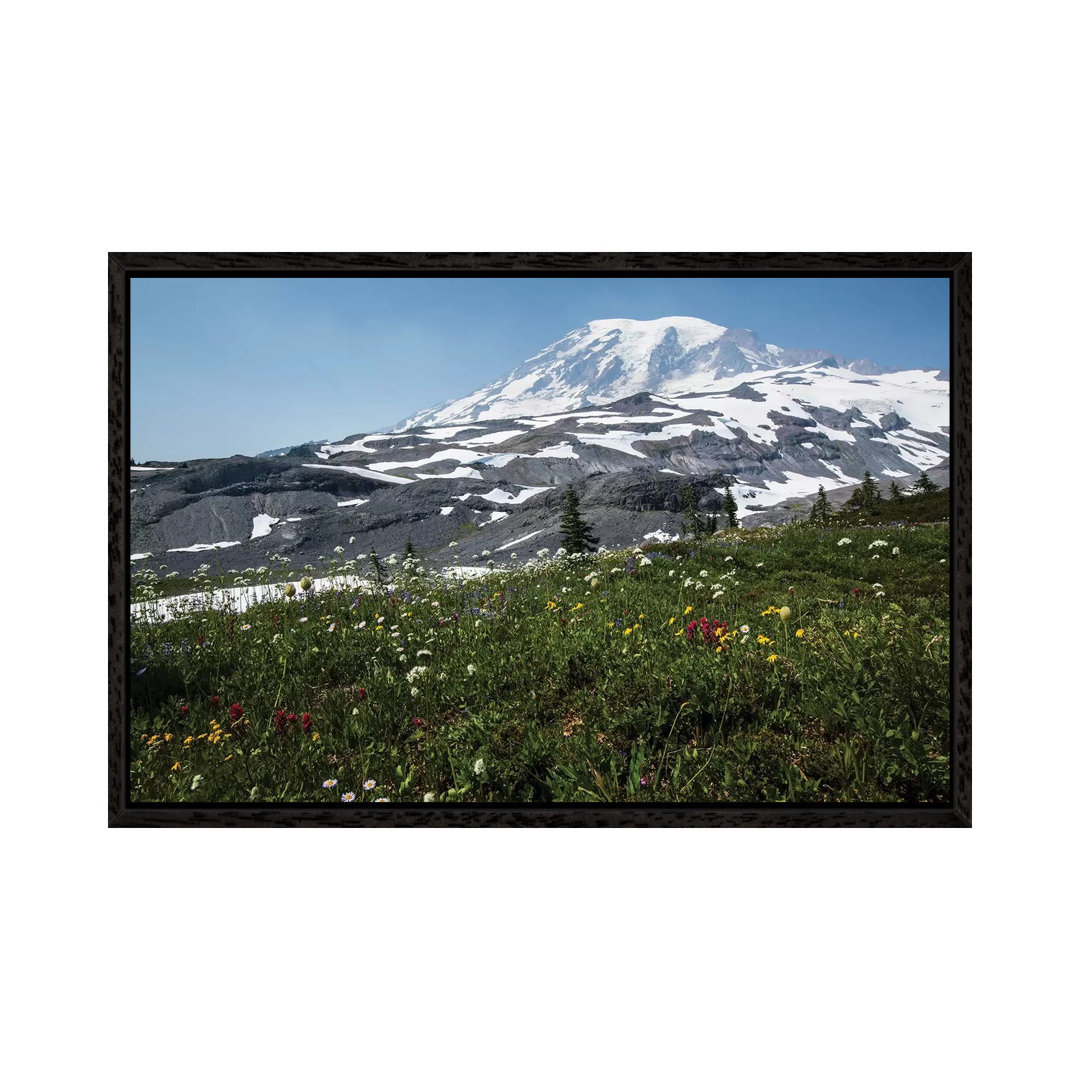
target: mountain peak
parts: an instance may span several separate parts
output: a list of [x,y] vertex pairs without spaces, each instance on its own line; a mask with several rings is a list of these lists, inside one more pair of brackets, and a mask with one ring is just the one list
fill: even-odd
[[[649,320],[614,318],[593,320],[565,335],[519,365],[506,376],[465,397],[424,410],[397,425],[395,430],[431,425],[554,413],[614,402],[643,391],[663,395],[724,389],[733,377],[801,364],[833,354],[784,349],[764,342],[750,329],[732,329],[692,316],[670,316]],[[842,358],[837,358],[841,366],[849,366]]]

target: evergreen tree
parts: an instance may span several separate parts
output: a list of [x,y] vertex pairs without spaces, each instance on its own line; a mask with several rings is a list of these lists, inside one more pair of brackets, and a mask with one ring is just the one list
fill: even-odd
[[729,479],[725,477],[723,483],[724,490],[721,502],[721,509],[727,520],[727,527],[732,528],[738,528],[738,521],[737,517],[738,505],[731,490],[731,484]]
[[896,501],[902,498],[902,492],[894,480],[890,484],[889,490],[890,500]]
[[864,474],[863,480],[859,489],[859,504],[863,510],[873,510],[881,501],[880,489],[868,470]]
[[580,502],[578,495],[571,485],[564,496],[563,511],[560,522],[562,533],[562,546],[571,554],[590,552],[595,550],[599,540],[590,532],[587,524],[581,516],[579,508]]
[[700,539],[715,532],[717,520],[715,515],[703,515],[698,512],[699,498],[689,485],[685,485],[681,492],[681,502],[684,515],[683,520],[684,531],[695,538]]
[[404,551],[404,557],[407,559],[416,557],[414,546],[409,536]]
[[384,571],[379,561],[373,546],[370,551],[370,557],[372,565],[372,576],[376,586],[380,586],[384,580]]
[[930,479],[925,471],[923,471],[913,486],[914,491],[919,494],[928,494],[934,491],[939,490],[939,486]]
[[827,521],[831,513],[831,508],[823,485],[819,485],[819,487],[816,498],[811,508],[809,520],[815,523],[821,524]]

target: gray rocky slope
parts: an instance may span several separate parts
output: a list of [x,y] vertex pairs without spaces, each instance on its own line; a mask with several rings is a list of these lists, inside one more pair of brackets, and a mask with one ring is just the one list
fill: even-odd
[[884,488],[893,480],[905,488],[925,469],[940,483],[948,483],[949,423],[948,381],[933,371],[882,372],[866,362],[849,363],[831,354],[775,350],[745,332],[723,331],[699,320],[675,320],[670,325],[593,323],[546,350],[546,366],[529,362],[496,385],[412,418],[394,431],[351,436],[336,443],[309,444],[267,457],[151,463],[131,469],[131,567],[164,565],[185,575],[203,562],[223,571],[258,566],[272,553],[288,555],[294,566],[330,557],[338,545],[350,553],[400,553],[408,540],[434,565],[507,563],[559,545],[559,511],[566,483],[574,483],[592,529],[608,548],[672,536],[681,531],[680,491],[690,485],[703,511],[717,510],[724,477],[733,478],[741,523],[749,526],[804,516],[820,484],[838,501],[870,470]]

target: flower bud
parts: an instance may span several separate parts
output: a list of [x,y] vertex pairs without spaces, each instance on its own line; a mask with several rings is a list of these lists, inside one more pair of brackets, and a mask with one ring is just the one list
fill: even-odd
[[291,598],[295,595],[296,591],[295,587],[291,582],[286,585],[284,591],[285,597]]
[[312,580],[305,576],[301,579],[300,584],[301,589],[305,591],[310,590],[312,586]]

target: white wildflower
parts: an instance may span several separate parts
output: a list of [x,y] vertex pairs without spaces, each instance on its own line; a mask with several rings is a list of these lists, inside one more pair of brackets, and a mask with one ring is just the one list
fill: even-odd
[[852,542],[850,538],[844,537],[837,541],[837,546],[841,546],[849,544]]
[[482,758],[478,758],[473,765],[474,774],[478,776],[485,770],[484,762]]

